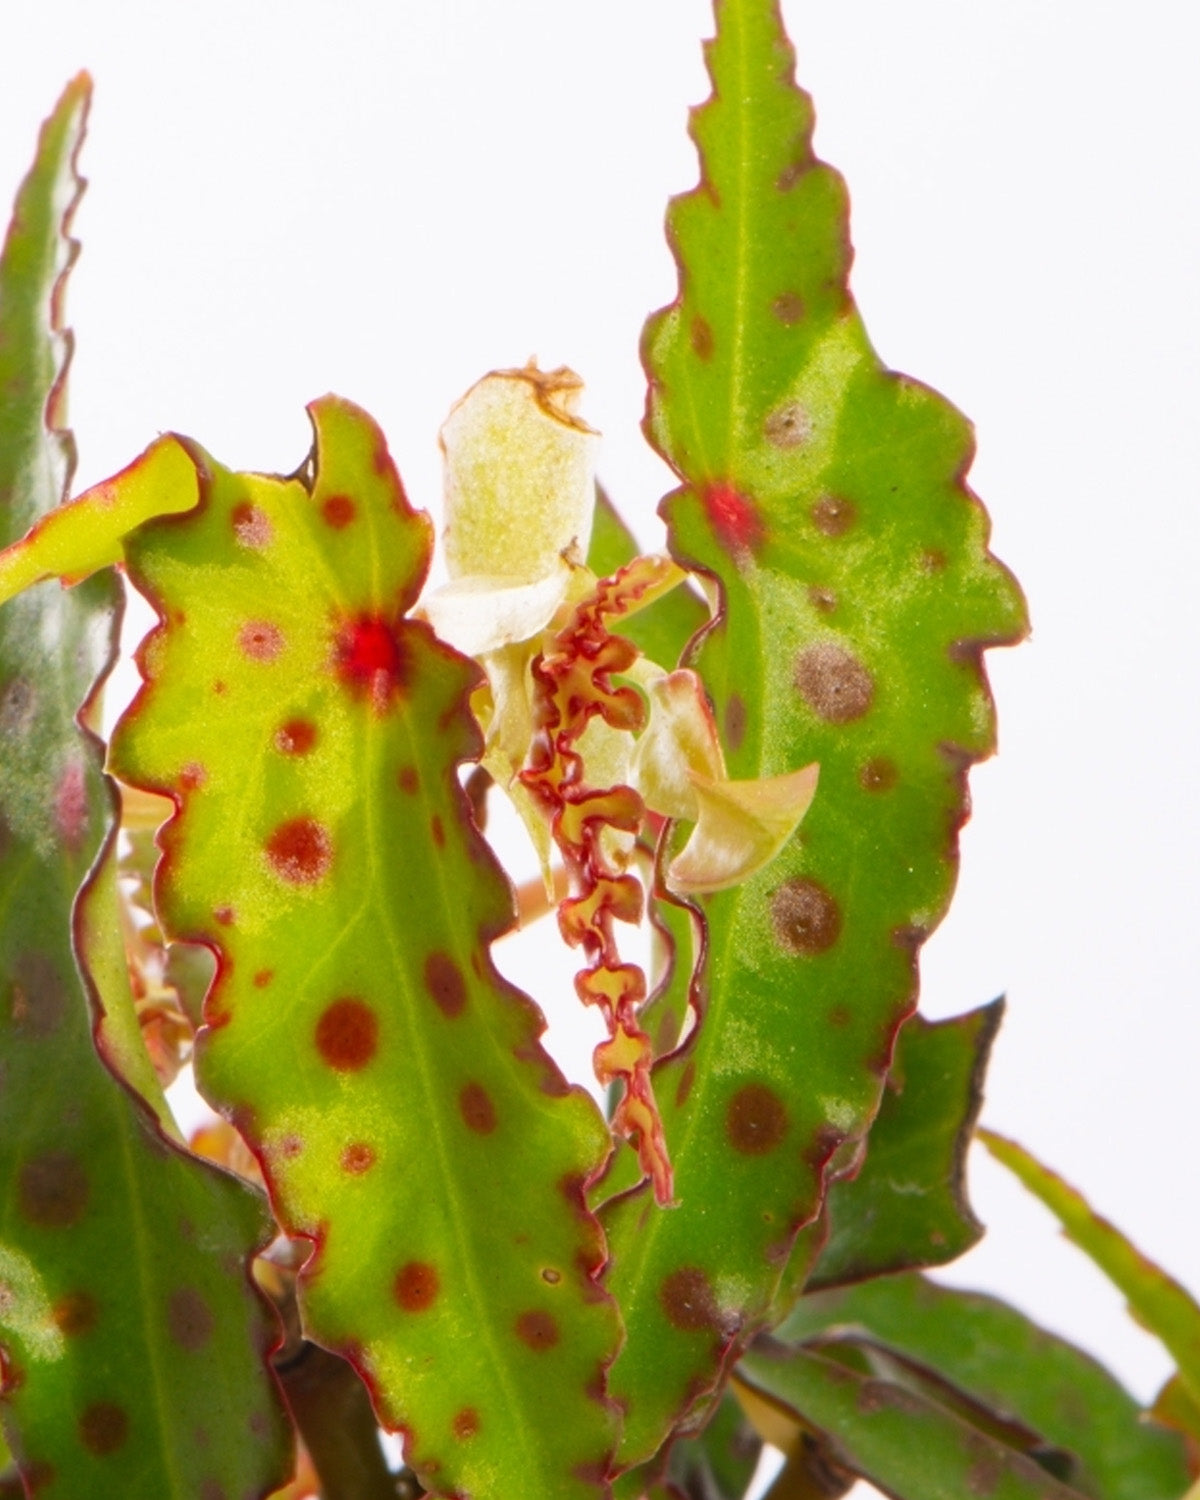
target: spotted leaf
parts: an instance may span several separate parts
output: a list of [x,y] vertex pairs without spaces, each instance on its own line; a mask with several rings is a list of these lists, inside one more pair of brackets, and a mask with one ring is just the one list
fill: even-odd
[[826,1199],[827,1239],[807,1282],[809,1288],[827,1287],[906,1269],[946,1264],[979,1240],[983,1230],[967,1203],[965,1183],[966,1156],[980,1105],[983,1073],[1004,1005],[1000,1002],[951,1020],[930,1023],[918,1014],[903,1025],[880,1110],[868,1136],[865,1161],[851,1178],[833,1184]]
[[1048,1467],[976,1427],[935,1400],[810,1350],[767,1344],[751,1353],[738,1369],[741,1377],[787,1412],[792,1412],[821,1433],[840,1467],[871,1481],[896,1500],[962,1500],[962,1496],[986,1494],[993,1500],[1086,1500],[1086,1493],[1056,1479]]
[[941,1399],[1022,1426],[1037,1437],[1043,1451],[1057,1450],[1071,1457],[1071,1484],[1096,1500],[1179,1500],[1189,1481],[1184,1442],[1144,1414],[1135,1399],[1091,1356],[1034,1324],[1024,1314],[994,1298],[941,1286],[915,1273],[878,1278],[853,1287],[804,1296],[779,1330],[779,1338],[790,1344],[847,1340],[872,1347],[941,1383]]
[[200,1085],[242,1131],[259,1158],[282,1226],[313,1246],[298,1289],[309,1336],[348,1356],[370,1386],[382,1420],[406,1434],[408,1460],[435,1493],[598,1495],[614,1440],[613,1415],[603,1401],[603,1373],[619,1338],[615,1311],[595,1281],[605,1252],[582,1191],[606,1156],[610,1137],[590,1099],[565,1084],[538,1043],[541,1018],[492,968],[488,943],[512,924],[512,895],[471,822],[456,767],[480,749],[467,701],[478,671],[407,614],[426,576],[429,520],[410,509],[380,432],[360,410],[331,396],[310,408],[317,441],[311,463],[290,480],[229,473],[191,443],[193,508],[150,524],[125,542],[130,574],[162,619],[139,655],[145,683],[114,739],[113,762],[123,779],[174,798],[177,812],[162,831],[156,905],[168,936],[207,944],[219,959],[197,1046]]
[[[120,1495],[135,1500],[202,1500],[267,1493],[289,1472],[286,1425],[264,1357],[274,1333],[243,1266],[251,1251],[270,1237],[264,1203],[233,1180],[188,1156],[165,1137],[153,1109],[118,1085],[98,1058],[91,1034],[108,1035],[115,1007],[133,1013],[121,966],[87,943],[93,919],[117,932],[111,875],[115,799],[101,774],[97,743],[78,729],[74,717],[112,662],[120,600],[110,576],[68,593],[43,586],[0,611],[0,1180],[0,1341],[4,1367],[0,1415],[26,1493],[49,1497]],[[20,534],[62,500],[74,456],[61,424],[69,343],[60,321],[65,278],[76,248],[66,235],[81,186],[74,167],[91,90],[84,76],[72,82],[43,131],[37,161],[20,194],[0,267],[0,542]],[[82,969],[72,944],[73,931],[91,968]]]
[[821,781],[809,815],[775,861],[737,888],[698,899],[708,936],[704,968],[692,990],[699,1026],[655,1075],[680,1207],[655,1214],[644,1191],[615,1200],[604,1214],[614,1255],[610,1280],[631,1330],[611,1380],[627,1414],[622,1460],[644,1459],[763,1321],[798,1228],[817,1218],[828,1172],[844,1167],[877,1112],[898,1028],[915,1002],[917,949],[944,913],[954,883],[957,830],[966,814],[965,769],[994,748],[993,714],[979,659],[984,645],[1015,640],[1025,629],[1024,607],[1012,578],[987,554],[987,517],[962,482],[973,447],[968,423],[934,392],[886,370],[871,348],[848,289],[847,203],[841,179],[811,154],[812,105],[792,83],[792,55],[775,5],[762,0],[721,0],[708,57],[715,94],[693,117],[703,181],[671,206],[668,228],[682,274],[677,301],[649,321],[643,347],[651,384],[646,431],[682,481],[663,506],[675,558],[710,577],[720,600],[716,619],[686,659],[707,684],[733,778],[773,777],[818,762]]

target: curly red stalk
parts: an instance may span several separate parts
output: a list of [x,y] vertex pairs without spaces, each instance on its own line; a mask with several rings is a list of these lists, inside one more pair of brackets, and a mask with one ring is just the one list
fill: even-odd
[[635,1144],[642,1167],[652,1179],[657,1203],[667,1205],[673,1198],[673,1176],[650,1078],[652,1044],[638,1022],[638,1010],[646,995],[646,980],[640,966],[622,961],[614,930],[615,922],[639,923],[645,897],[638,877],[615,867],[603,844],[606,830],[638,834],[647,813],[639,793],[625,784],[601,789],[587,784],[585,763],[576,745],[594,715],[621,732],[640,729],[644,721],[643,701],[634,687],[613,685],[612,677],[630,668],[639,653],[630,642],[611,633],[605,621],[636,609],[664,567],[659,559],[639,559],[599,582],[532,666],[537,692],[538,731],[522,781],[545,807],[569,877],[571,894],[559,905],[559,925],[565,941],[584,950],[589,965],[576,975],[576,992],[584,1003],[599,1006],[610,1036],[594,1050],[595,1071],[602,1084],[621,1079],[625,1091],[613,1118],[613,1128]]

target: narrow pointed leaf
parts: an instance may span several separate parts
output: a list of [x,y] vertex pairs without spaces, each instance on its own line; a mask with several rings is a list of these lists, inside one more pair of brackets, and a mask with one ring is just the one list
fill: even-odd
[[999,1002],[951,1020],[932,1023],[915,1014],[902,1027],[880,1110],[868,1136],[866,1160],[854,1178],[834,1183],[827,1196],[828,1238],[807,1284],[814,1290],[902,1270],[945,1264],[975,1244],[983,1232],[966,1199],[965,1162],[982,1098],[981,1089],[989,1051],[1004,1008]]
[[283,1226],[314,1245],[299,1288],[309,1336],[350,1358],[370,1385],[383,1421],[406,1432],[408,1460],[436,1494],[595,1496],[614,1440],[613,1416],[603,1402],[603,1370],[619,1339],[615,1311],[594,1281],[604,1249],[581,1192],[608,1152],[609,1135],[591,1101],[565,1084],[537,1042],[541,1017],[493,971],[487,945],[512,924],[512,896],[471,822],[455,769],[480,749],[467,702],[478,672],[408,615],[428,567],[429,521],[409,508],[380,432],[359,409],[330,396],[312,406],[316,451],[303,480],[231,474],[192,445],[202,499],[194,513],[152,523],[127,542],[130,573],[163,620],[140,654],[146,683],[115,737],[114,762],[123,779],[173,797],[179,811],[162,832],[156,903],[168,936],[206,942],[220,960],[197,1049],[200,1086],[238,1125],[258,1155]]
[[614,1257],[610,1280],[631,1329],[611,1382],[626,1408],[625,1461],[643,1458],[765,1317],[796,1231],[818,1214],[827,1163],[873,1121],[898,1027],[914,1003],[917,948],[944,913],[953,885],[967,766],[994,748],[993,711],[978,661],[984,644],[1015,640],[1024,630],[1024,605],[1010,576],[986,553],[987,517],[963,484],[972,438],[965,419],[930,390],[885,370],[869,344],[848,289],[847,209],[841,179],[811,155],[812,105],[791,81],[792,57],[775,5],[763,0],[721,0],[708,57],[715,95],[692,119],[703,167],[701,187],[672,204],[668,228],[682,273],[679,299],[649,322],[643,347],[652,386],[647,433],[683,481],[663,506],[674,556],[718,582],[720,614],[691,657],[712,698],[733,778],[775,777],[817,761],[821,785],[804,823],[775,862],[741,886],[701,901],[708,930],[707,965],[694,994],[701,1021],[688,1044],[655,1075],[681,1207],[647,1217],[644,1197],[623,1198],[605,1215]]
[[[71,592],[41,588],[0,610],[0,1117],[0,1328],[4,1381],[0,1414],[27,1493],[66,1500],[112,1494],[135,1500],[185,1500],[266,1494],[290,1468],[285,1422],[264,1357],[274,1333],[243,1266],[248,1255],[268,1237],[267,1217],[257,1196],[169,1144],[146,1109],[106,1072],[91,1041],[99,997],[72,952],[72,927],[83,938],[89,905],[112,895],[113,793],[101,776],[97,743],[80,732],[73,719],[115,656],[119,597],[111,577]],[[74,168],[90,91],[86,77],[70,85],[46,127],[0,260],[0,542],[20,534],[62,500],[73,458],[70,436],[60,427],[69,344],[60,322],[66,272],[75,250],[66,233],[81,185]],[[117,964],[107,975],[109,1004],[132,1006]],[[92,883],[75,899],[91,867]]]
[[1140,1252],[1116,1227],[1093,1210],[1082,1195],[1016,1143],[988,1130],[979,1130],[979,1138],[989,1151],[1022,1181],[1058,1218],[1067,1237],[1086,1253],[1124,1295],[1135,1318],[1151,1333],[1156,1335],[1177,1362],[1179,1377],[1194,1403],[1200,1403],[1200,1306],[1183,1286]]
[[803,1297],[778,1333],[788,1343],[843,1338],[863,1338],[924,1368],[990,1410],[1021,1422],[1042,1436],[1047,1444],[1073,1453],[1080,1460],[1076,1486],[1097,1500],[1178,1500],[1189,1478],[1184,1447],[1177,1435],[1147,1419],[1132,1396],[1093,1357],[1033,1324],[1024,1314],[991,1297],[940,1286],[918,1275],[906,1274]]
[[1083,1500],[1081,1492],[1054,1479],[1040,1464],[989,1437],[933,1401],[810,1352],[771,1344],[752,1351],[738,1368],[741,1377],[824,1433],[840,1463],[900,1500],[963,1500],[964,1496],[986,1494],[990,1500]]

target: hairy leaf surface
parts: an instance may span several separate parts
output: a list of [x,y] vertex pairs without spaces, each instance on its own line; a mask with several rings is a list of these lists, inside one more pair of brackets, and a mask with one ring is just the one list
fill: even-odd
[[680,297],[648,324],[644,347],[651,383],[648,434],[683,482],[664,504],[673,554],[719,584],[720,614],[691,656],[713,699],[733,777],[771,777],[819,761],[820,787],[804,824],[775,862],[739,888],[704,899],[708,963],[694,994],[701,1025],[656,1075],[680,1207],[655,1214],[644,1191],[618,1200],[605,1212],[614,1258],[610,1282],[626,1314],[631,1335],[613,1372],[613,1390],[626,1405],[625,1461],[648,1454],[766,1314],[797,1229],[817,1216],[828,1164],[839,1163],[875,1117],[898,1026],[914,1003],[917,949],[944,912],[953,884],[968,765],[994,748],[993,712],[978,660],[983,645],[1014,640],[1024,631],[1024,607],[1012,579],[986,552],[987,517],[962,483],[973,445],[965,419],[932,391],[885,370],[871,348],[846,285],[850,255],[843,183],[811,155],[812,106],[791,82],[792,58],[775,5],[759,0],[722,0],[708,57],[715,95],[692,119],[703,167],[700,187],[673,203],[668,228],[680,267]]
[[818,1339],[861,1338],[926,1370],[984,1408],[1025,1424],[1051,1445],[1075,1454],[1080,1463],[1071,1483],[1096,1500],[1177,1500],[1189,1481],[1183,1445],[1179,1438],[1146,1418],[1132,1396],[1093,1357],[1033,1324],[1024,1314],[991,1297],[940,1286],[919,1275],[907,1274],[870,1281],[854,1288],[806,1295],[779,1329],[779,1338],[793,1344]]
[[902,1026],[879,1113],[868,1135],[866,1160],[854,1178],[834,1183],[827,1196],[828,1238],[807,1283],[814,1290],[901,1270],[946,1264],[975,1244],[983,1232],[966,1199],[965,1160],[980,1106],[983,1075],[1004,1004],[999,1001],[969,1014],[935,1023],[915,1014]]
[[157,606],[162,624],[140,653],[145,685],[115,738],[114,761],[123,778],[174,798],[178,811],[162,832],[157,906],[169,936],[207,943],[219,956],[197,1052],[201,1087],[238,1125],[259,1157],[282,1224],[314,1245],[299,1290],[310,1336],[351,1358],[369,1383],[385,1423],[406,1430],[409,1461],[436,1493],[595,1495],[615,1438],[601,1378],[618,1340],[616,1313],[593,1279],[604,1257],[601,1236],[583,1201],[583,1185],[605,1159],[609,1136],[591,1101],[565,1084],[538,1043],[540,1016],[493,971],[488,943],[512,924],[512,895],[471,822],[455,769],[480,748],[467,701],[477,670],[408,617],[429,564],[429,521],[409,508],[380,432],[359,409],[330,396],[311,407],[317,442],[311,466],[290,480],[233,474],[189,444],[200,502],[193,512],[152,523],[126,542],[131,575]]
[[[265,1205],[236,1182],[170,1145],[150,1113],[106,1073],[91,1039],[105,1006],[133,1015],[120,953],[90,951],[87,940],[93,919],[119,937],[112,880],[113,794],[101,775],[97,744],[78,730],[74,718],[115,655],[119,592],[111,576],[67,592],[43,586],[0,611],[0,1177],[0,1328],[5,1378],[0,1413],[27,1492],[67,1500],[103,1495],[158,1500],[266,1494],[287,1476],[286,1424],[264,1359],[273,1331],[243,1269],[245,1258],[270,1235]],[[82,75],[69,86],[43,133],[37,161],[21,192],[0,263],[0,542],[20,534],[62,500],[73,462],[72,441],[61,425],[69,344],[60,319],[65,277],[76,248],[66,233],[81,186],[74,167],[91,90]],[[80,969],[72,946],[72,922],[97,979]]]

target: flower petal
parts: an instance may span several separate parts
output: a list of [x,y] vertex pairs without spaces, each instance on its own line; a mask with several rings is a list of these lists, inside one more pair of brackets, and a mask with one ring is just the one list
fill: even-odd
[[773,860],[791,836],[811,804],[817,785],[819,766],[815,763],[782,776],[746,781],[718,780],[691,773],[699,809],[699,817],[689,841],[667,869],[666,884],[678,894],[697,894],[717,891],[740,883]]

